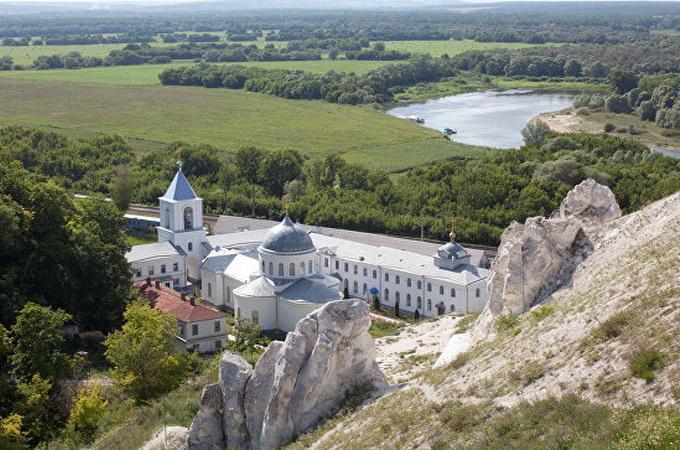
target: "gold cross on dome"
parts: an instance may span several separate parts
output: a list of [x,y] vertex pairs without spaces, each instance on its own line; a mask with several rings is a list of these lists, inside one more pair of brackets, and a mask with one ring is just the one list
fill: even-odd
[[282,199],[283,205],[284,203],[285,214],[288,215],[289,207],[289,205],[291,201],[290,197],[288,195],[284,195]]
[[455,223],[455,218],[452,218],[451,221],[451,227],[450,238],[452,241],[455,240],[455,236],[456,236],[454,229]]

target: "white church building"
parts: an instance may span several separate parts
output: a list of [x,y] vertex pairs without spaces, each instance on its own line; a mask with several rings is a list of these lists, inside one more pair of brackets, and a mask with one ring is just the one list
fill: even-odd
[[446,313],[482,310],[486,303],[488,270],[472,263],[472,253],[455,242],[455,234],[451,233],[451,241],[429,256],[402,249],[364,243],[325,234],[322,229],[306,230],[286,216],[282,222],[270,228],[243,231],[207,236],[203,228],[202,201],[196,195],[180,168],[167,191],[160,199],[160,226],[158,230],[158,243],[134,246],[127,256],[132,268],[135,281],[151,278],[169,287],[184,286],[189,282],[200,282],[203,301],[218,308],[232,312],[238,317],[247,317],[266,329],[293,330],[297,321],[326,302],[342,298],[345,287],[350,295],[371,301],[376,295],[383,306],[394,308],[397,301],[401,311],[413,314],[417,309],[421,316],[434,316]]

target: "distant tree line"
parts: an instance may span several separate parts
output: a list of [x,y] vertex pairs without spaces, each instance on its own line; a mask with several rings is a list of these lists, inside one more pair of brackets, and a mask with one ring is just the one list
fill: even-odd
[[321,75],[304,72],[279,69],[267,69],[239,66],[200,65],[166,70],[159,75],[162,85],[190,85],[215,88],[245,89],[249,91],[264,93],[290,99],[322,99],[332,103],[354,104],[387,103],[393,100],[394,93],[401,87],[427,81],[435,81],[455,75],[456,71],[447,57],[435,58],[428,55],[417,55],[403,63],[383,66],[359,75],[331,72]]
[[227,32],[231,40],[249,40],[262,36],[269,40],[298,40],[340,38],[358,38],[372,41],[472,39],[481,42],[515,42],[538,43],[547,42],[612,44],[655,39],[650,32],[658,30],[677,30],[679,26],[674,5],[660,3],[647,5],[631,4],[622,9],[612,5],[584,4],[576,11],[561,5],[535,6],[529,10],[523,5],[502,5],[489,10],[472,11],[464,14],[456,11],[352,11],[252,13],[214,10],[209,12],[196,10],[147,14],[132,14],[128,12],[110,12],[105,18],[95,14],[64,13],[57,17],[16,16],[7,18],[0,26],[0,37],[105,35],[127,33],[141,35],[203,34],[213,32]]

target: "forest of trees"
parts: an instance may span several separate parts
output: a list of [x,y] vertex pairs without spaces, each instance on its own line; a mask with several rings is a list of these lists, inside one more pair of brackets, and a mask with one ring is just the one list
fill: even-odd
[[[589,176],[612,187],[623,210],[629,212],[680,189],[679,161],[651,152],[639,143],[612,136],[533,133],[527,144],[519,150],[506,150],[478,159],[460,158],[410,170],[394,178],[384,171],[370,171],[337,155],[306,159],[294,150],[245,147],[221,157],[226,152],[208,145],[197,145],[179,142],[137,158],[124,139],[114,136],[102,136],[90,140],[73,142],[58,134],[18,127],[8,127],[0,130],[0,158],[18,161],[28,170],[51,178],[52,182],[71,192],[114,196],[117,201],[120,192],[129,192],[128,201],[155,205],[174,175],[176,160],[184,161],[184,171],[198,194],[203,198],[205,211],[278,219],[282,213],[281,195],[292,197],[291,215],[303,223],[414,237],[419,236],[422,216],[426,238],[445,240],[448,220],[455,215],[460,226],[459,237],[462,242],[497,246],[502,231],[510,222],[553,211],[571,187]],[[119,176],[124,169],[130,176]]]

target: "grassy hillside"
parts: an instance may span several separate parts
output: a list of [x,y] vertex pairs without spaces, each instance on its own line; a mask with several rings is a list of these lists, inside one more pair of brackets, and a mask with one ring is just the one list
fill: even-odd
[[0,125],[19,124],[57,130],[73,137],[87,137],[99,133],[116,133],[126,137],[140,152],[177,140],[199,143],[209,143],[227,152],[249,144],[267,149],[294,148],[308,156],[337,152],[345,155],[346,160],[360,162],[370,169],[382,168],[393,171],[461,154],[477,154],[485,150],[466,146],[443,139],[438,132],[390,116],[368,107],[355,107],[308,101],[290,101],[275,97],[242,91],[185,87],[104,85],[1,79],[0,84],[0,102],[8,106],[0,110]]
[[392,448],[427,447],[439,449],[458,448],[677,448],[680,437],[680,292],[678,285],[680,237],[680,197],[678,193],[639,212],[620,219],[603,230],[596,250],[575,272],[572,287],[555,293],[551,302],[513,319],[500,322],[503,326],[499,337],[462,354],[447,366],[437,369],[427,369],[356,413],[337,418],[291,444],[289,448],[301,448],[315,441],[320,448]]

